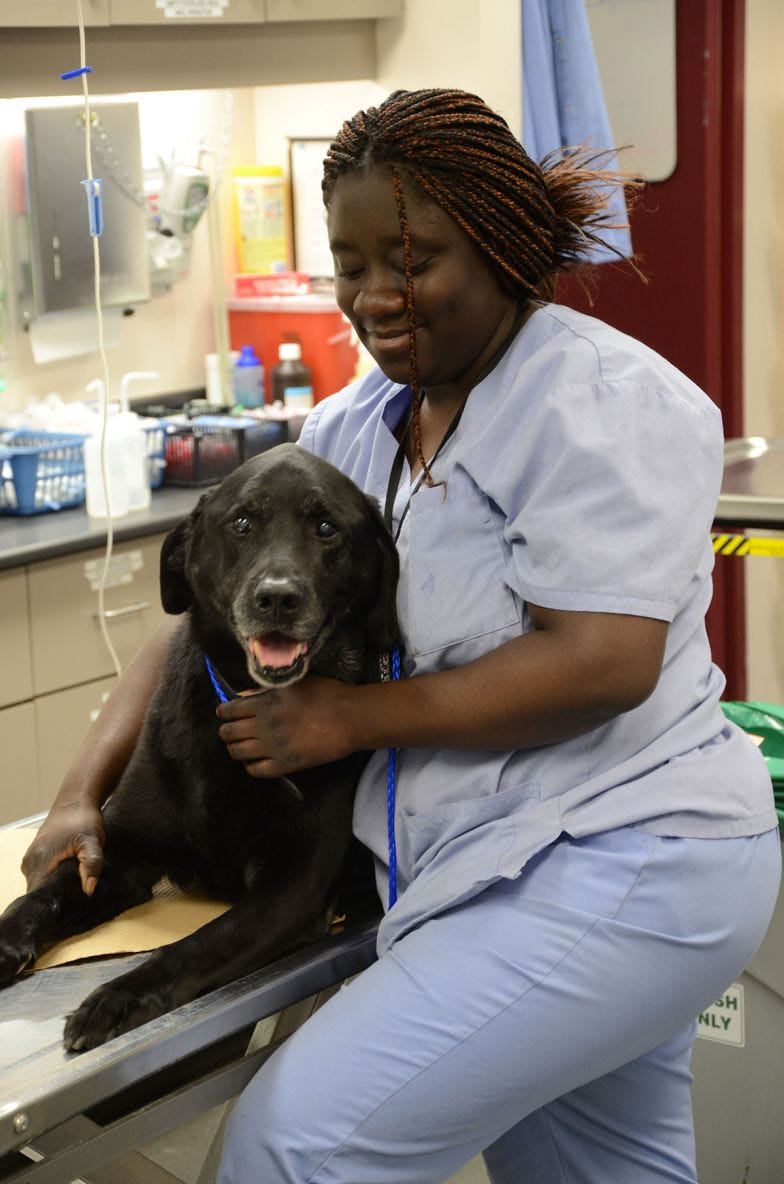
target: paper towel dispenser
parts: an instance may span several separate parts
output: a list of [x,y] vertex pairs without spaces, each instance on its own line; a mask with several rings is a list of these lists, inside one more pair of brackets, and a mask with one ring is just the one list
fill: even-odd
[[[28,319],[55,312],[94,306],[94,259],[84,182],[87,174],[84,133],[84,104],[26,109],[25,113],[28,217],[30,244],[29,270],[31,291],[23,297]],[[93,104],[93,174],[103,180],[104,233],[100,238],[101,278],[101,302],[103,306],[129,306],[150,298],[146,237],[146,212],[138,198],[143,190],[138,104],[131,102]]]

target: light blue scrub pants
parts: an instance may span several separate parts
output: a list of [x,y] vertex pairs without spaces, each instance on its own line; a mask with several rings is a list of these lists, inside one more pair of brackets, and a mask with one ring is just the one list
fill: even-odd
[[694,1184],[695,1175],[689,1065],[696,1018],[746,966],[762,940],[774,907],[780,874],[780,845],[777,831],[753,838],[705,840],[656,837],[627,828],[576,841],[565,836],[530,862],[517,880],[496,883],[463,905],[422,924],[330,1000],[274,1055],[241,1095],[229,1125],[218,1180],[223,1184],[434,1184],[445,1180],[481,1151],[493,1184]]

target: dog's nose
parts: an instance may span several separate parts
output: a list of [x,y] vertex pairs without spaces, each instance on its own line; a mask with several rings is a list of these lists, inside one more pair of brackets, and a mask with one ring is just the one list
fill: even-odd
[[268,576],[259,581],[256,588],[256,601],[260,610],[267,613],[282,610],[290,613],[295,611],[300,607],[303,598],[302,590],[295,580],[287,577]]

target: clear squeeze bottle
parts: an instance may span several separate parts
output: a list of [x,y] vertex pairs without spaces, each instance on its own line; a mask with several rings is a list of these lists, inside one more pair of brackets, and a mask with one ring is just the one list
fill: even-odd
[[262,406],[264,402],[264,369],[262,364],[251,345],[244,345],[232,371],[232,384],[233,396],[237,404],[249,408]]
[[279,347],[279,361],[271,370],[271,392],[273,402],[281,401],[287,408],[304,411],[313,407],[313,390],[311,370],[301,361],[301,348],[298,342],[282,342]]

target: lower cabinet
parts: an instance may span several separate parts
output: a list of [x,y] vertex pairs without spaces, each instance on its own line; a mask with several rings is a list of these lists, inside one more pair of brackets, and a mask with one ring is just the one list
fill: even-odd
[[38,772],[38,753],[33,702],[26,702],[0,710],[0,752],[2,756],[2,791],[0,795],[0,824],[31,816],[46,808],[41,793]]
[[41,809],[47,809],[56,795],[64,776],[110,691],[116,683],[116,678],[108,678],[36,698],[33,704],[38,754],[37,774]]
[[[103,550],[90,550],[30,565],[27,570],[33,693],[36,698],[54,691],[80,685],[113,673],[113,664],[102,634],[98,613],[98,592],[104,565]],[[160,602],[159,566],[162,535],[122,544],[115,547],[105,582],[105,615],[108,632],[122,665],[126,665],[164,617]]]
[[26,575],[24,567],[0,572],[0,707],[26,701],[33,696],[30,648],[30,635]]
[[[0,826],[47,811],[70,765],[116,679],[98,621],[97,589],[104,564],[104,551],[95,549],[0,572],[0,759],[3,763],[0,784]],[[158,573],[160,548],[164,535],[160,534],[116,546],[105,584],[106,626],[124,668],[162,620]]]

